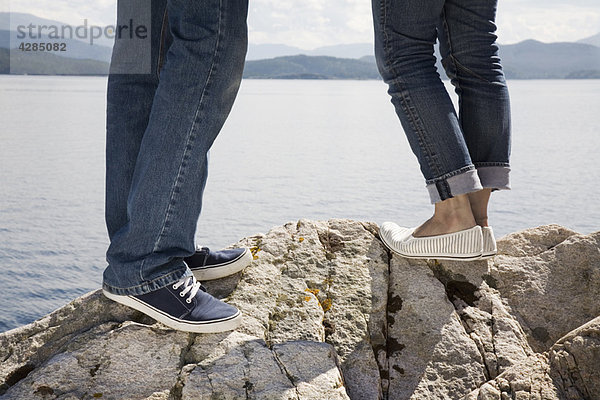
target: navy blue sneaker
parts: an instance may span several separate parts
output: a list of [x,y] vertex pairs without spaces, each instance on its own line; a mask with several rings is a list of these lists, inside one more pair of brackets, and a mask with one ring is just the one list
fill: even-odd
[[193,255],[183,259],[192,271],[198,280],[203,281],[218,279],[237,273],[247,267],[251,262],[253,258],[251,252],[248,248],[239,248],[216,251],[210,251],[208,247],[203,247]]
[[240,325],[242,317],[241,313],[238,309],[219,300],[208,294],[194,276],[185,276],[175,283],[143,295],[116,295],[103,290],[103,294],[108,298],[121,304],[128,306],[149,316],[175,330],[200,333],[217,333],[235,329]]

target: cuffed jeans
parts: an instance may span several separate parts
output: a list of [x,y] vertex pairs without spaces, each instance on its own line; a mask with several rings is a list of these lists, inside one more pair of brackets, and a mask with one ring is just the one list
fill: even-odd
[[[511,132],[509,94],[498,54],[495,20],[497,0],[372,0],[375,32],[375,54],[380,73],[389,87],[388,91],[411,147],[419,162],[432,203],[485,188],[498,189],[510,189],[509,173],[510,141]],[[439,38],[443,65],[459,97],[459,114],[457,114],[435,66],[434,45]]]
[[[162,288],[191,273],[182,259],[195,251],[194,237],[207,175],[207,153],[229,114],[240,85],[247,46],[247,0],[152,0],[146,3],[151,9],[151,72],[144,74],[110,73],[108,81],[107,107],[106,180],[106,220],[110,241],[107,256],[108,265],[103,276],[103,289],[122,295],[138,295]],[[118,24],[126,24],[125,15],[126,0],[120,0],[118,7]],[[119,63],[119,57],[125,57],[117,39],[111,63]]]

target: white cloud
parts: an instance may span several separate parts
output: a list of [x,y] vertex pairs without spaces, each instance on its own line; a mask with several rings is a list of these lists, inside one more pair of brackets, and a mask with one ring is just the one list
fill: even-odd
[[600,8],[597,4],[593,6],[590,1],[580,0],[567,4],[550,1],[546,4],[532,5],[533,1],[513,0],[505,0],[499,4],[498,18],[497,18],[499,41],[503,43],[513,43],[527,39],[536,39],[544,42],[575,41],[600,32]]
[[369,0],[330,0],[326,1],[316,0],[251,0],[250,5],[249,19],[250,41],[254,43],[283,43],[308,49],[326,45],[345,43],[368,42],[372,40],[371,6]]
[[96,0],[92,1],[76,0],[17,0],[19,1],[12,0],[10,3],[10,11],[14,12],[29,13],[47,19],[66,23],[74,25],[81,25],[86,18],[89,24],[102,25],[114,25],[116,16],[116,0]]

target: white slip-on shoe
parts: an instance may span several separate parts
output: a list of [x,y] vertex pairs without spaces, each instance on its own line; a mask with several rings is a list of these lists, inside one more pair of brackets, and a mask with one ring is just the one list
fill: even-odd
[[386,222],[380,226],[380,236],[383,243],[391,250],[395,253],[403,257],[417,259],[428,259],[457,260],[468,261],[480,259],[482,254],[483,244],[483,239],[481,227],[479,226],[453,233],[428,237],[414,237],[413,234],[416,228],[403,228],[392,222]]
[[497,247],[496,242],[493,231],[491,227],[482,227],[483,243],[482,259],[489,259],[497,254]]

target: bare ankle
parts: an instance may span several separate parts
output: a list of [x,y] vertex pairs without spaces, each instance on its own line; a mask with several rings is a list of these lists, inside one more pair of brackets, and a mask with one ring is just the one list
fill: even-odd
[[482,227],[488,227],[489,225],[488,221],[488,217],[483,217],[477,218],[476,216],[475,220],[476,224]]
[[475,225],[475,219],[473,215],[468,197],[465,195],[461,195],[436,204],[434,216],[433,218],[438,220],[441,223],[449,226],[450,227],[455,227],[462,226],[471,227]]
[[471,209],[470,204],[465,194],[451,199],[448,199],[435,205],[435,211],[433,217],[418,228],[414,233],[415,237],[419,237],[432,236],[456,232],[474,227],[476,224]]
[[468,197],[473,215],[477,224],[478,225],[484,227],[488,226],[488,217],[487,213],[488,205],[491,193],[491,189],[484,189],[479,191],[470,193],[469,192]]
[[437,220],[440,224],[447,227],[449,231],[457,231],[465,229],[470,228],[476,225],[475,220],[471,213],[463,212],[459,212],[455,213],[449,213],[441,215],[435,215],[433,219]]

